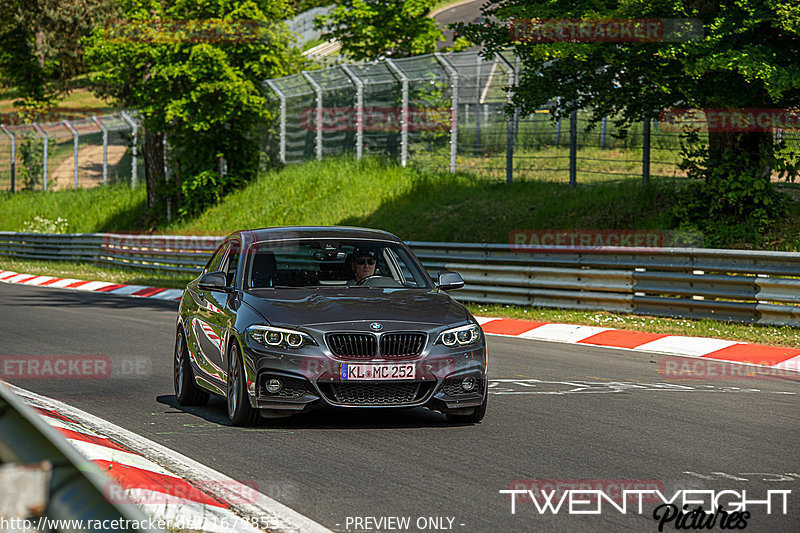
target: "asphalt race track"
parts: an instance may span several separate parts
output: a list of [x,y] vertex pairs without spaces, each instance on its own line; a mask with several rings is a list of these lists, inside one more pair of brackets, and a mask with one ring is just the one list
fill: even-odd
[[[362,412],[319,411],[289,419],[265,421],[258,428],[230,428],[221,399],[203,408],[178,408],[173,395],[171,362],[177,303],[14,285],[0,285],[2,309],[0,356],[106,355],[112,362],[111,376],[95,379],[5,379],[21,387],[60,400],[151,439],[250,485],[335,531],[374,531],[375,522],[356,522],[354,518],[409,517],[413,530],[496,531],[658,531],[658,521],[651,517],[655,504],[645,503],[642,515],[630,504],[625,515],[606,503],[601,514],[571,516],[565,506],[556,514],[540,514],[532,502],[518,501],[512,515],[509,494],[500,494],[516,480],[589,480],[603,487],[656,482],[668,499],[679,490],[746,490],[748,500],[765,500],[770,491],[789,490],[786,513],[775,495],[770,516],[764,504],[748,505],[747,531],[796,531],[800,522],[800,381],[783,378],[666,382],[657,370],[660,356],[619,350],[497,337],[489,338],[491,394],[486,420],[475,426],[448,426],[441,415],[422,409]],[[664,531],[676,531],[674,522],[665,524]]]

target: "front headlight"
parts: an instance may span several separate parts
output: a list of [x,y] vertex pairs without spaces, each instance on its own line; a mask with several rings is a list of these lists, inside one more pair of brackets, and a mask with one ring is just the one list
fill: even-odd
[[440,333],[435,343],[440,343],[450,347],[464,346],[476,343],[480,338],[480,329],[478,325],[473,324],[448,329]]
[[265,326],[250,326],[247,330],[248,334],[257,342],[267,346],[289,348],[299,348],[303,346],[317,344],[311,336],[305,333],[298,331],[289,329]]

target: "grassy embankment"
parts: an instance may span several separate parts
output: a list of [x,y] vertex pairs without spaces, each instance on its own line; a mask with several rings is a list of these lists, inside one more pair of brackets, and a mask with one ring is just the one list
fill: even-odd
[[[569,190],[563,183],[540,181],[521,181],[509,185],[467,175],[432,174],[371,160],[360,163],[339,159],[298,165],[267,174],[194,219],[161,227],[163,233],[224,235],[237,228],[298,224],[342,224],[386,229],[406,240],[481,242],[508,242],[508,232],[514,229],[582,228],[587,229],[673,229],[675,222],[669,213],[682,181],[656,180],[648,187],[642,187],[637,180],[609,181]],[[67,218],[70,232],[133,231],[145,208],[144,188],[110,187],[43,194],[27,193],[0,196],[0,230],[22,231],[25,222],[38,215],[51,219]],[[503,306],[471,305],[475,314],[626,328],[663,333],[730,338],[743,341],[794,346],[800,344],[800,331],[790,328],[770,328],[738,324],[617,315],[609,313],[554,310]],[[173,275],[68,263],[36,262],[0,258],[0,269],[167,287],[182,287],[188,278]],[[773,239],[773,248],[797,249],[796,227],[800,227],[800,207],[794,205],[783,236]]]

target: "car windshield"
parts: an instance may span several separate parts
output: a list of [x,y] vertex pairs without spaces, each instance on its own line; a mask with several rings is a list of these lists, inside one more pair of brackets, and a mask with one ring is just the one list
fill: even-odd
[[[245,286],[250,289],[266,288],[311,287],[351,287],[362,286],[386,288],[431,288],[430,282],[406,249],[396,243],[377,241],[313,239],[286,241],[257,242],[248,247],[245,275]],[[358,279],[356,272],[359,262],[363,271],[365,265],[369,265],[368,276]]]

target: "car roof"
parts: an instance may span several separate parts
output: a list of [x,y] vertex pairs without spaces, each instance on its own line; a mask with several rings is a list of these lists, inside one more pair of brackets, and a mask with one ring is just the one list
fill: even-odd
[[342,226],[283,226],[245,230],[236,233],[248,233],[251,241],[314,238],[349,239],[364,239],[402,242],[399,238],[392,234],[385,231],[365,228]]

